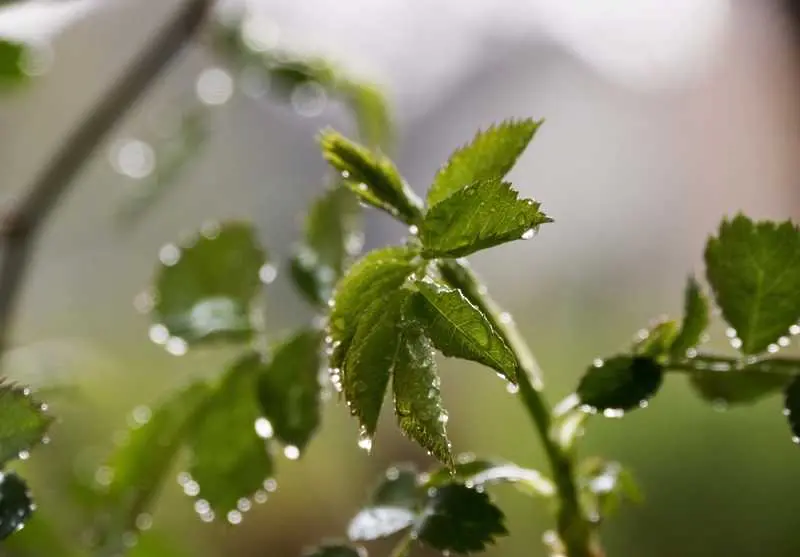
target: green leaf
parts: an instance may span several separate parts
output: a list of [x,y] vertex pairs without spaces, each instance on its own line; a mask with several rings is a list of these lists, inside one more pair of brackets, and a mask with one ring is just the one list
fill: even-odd
[[5,465],[8,461],[18,458],[21,453],[29,451],[34,445],[40,443],[53,420],[45,411],[45,406],[33,399],[30,395],[30,390],[18,387],[0,380],[0,466]]
[[406,508],[394,506],[378,506],[364,509],[357,514],[348,526],[348,537],[353,541],[360,541],[373,540],[390,536],[408,528],[413,524],[416,517],[414,512]]
[[259,246],[253,227],[242,223],[228,223],[221,226],[210,226],[190,246],[179,248],[173,245],[164,246],[161,251],[161,263],[156,279],[156,300],[154,315],[156,322],[164,325],[171,336],[180,338],[190,344],[223,339],[241,341],[249,339],[253,333],[251,314],[254,302],[263,287],[258,273],[266,263],[265,251]]
[[15,532],[23,528],[25,523],[30,517],[34,510],[34,506],[26,482],[14,473],[6,471],[0,473],[0,540],[4,540]]
[[648,331],[646,337],[634,344],[632,352],[637,355],[655,358],[666,356],[670,349],[678,333],[678,325],[673,321],[664,321],[654,326]]
[[399,426],[404,433],[419,444],[440,461],[449,466],[453,467],[453,459],[450,442],[446,434],[447,412],[443,409],[439,387],[440,381],[437,372],[432,343],[425,335],[410,326],[403,328],[394,362],[393,385],[395,412]]
[[456,463],[452,475],[447,468],[441,468],[430,475],[425,485],[432,487],[437,487],[454,482],[464,483],[467,487],[480,488],[490,485],[499,484],[512,484],[521,491],[531,496],[552,497],[555,493],[553,482],[536,470],[523,468],[511,463],[493,461],[480,459],[474,460],[464,460],[463,454]]
[[452,484],[437,488],[415,529],[420,541],[440,551],[450,551],[465,553],[484,550],[488,544],[494,543],[495,537],[507,534],[502,511],[493,504],[486,493],[477,491],[460,484]]
[[603,362],[599,361],[587,370],[580,382],[577,391],[581,403],[594,411],[601,411],[609,417],[616,417],[624,412],[641,406],[658,391],[662,381],[662,367],[651,358],[643,357],[615,356]]
[[416,468],[411,465],[398,465],[388,469],[383,480],[375,489],[370,500],[372,506],[397,506],[412,509],[418,507],[421,493]]
[[611,462],[596,458],[591,458],[581,463],[579,474],[579,484],[586,507],[598,521],[614,513],[624,501],[639,503],[643,499],[641,491],[633,475],[617,462]]
[[391,161],[379,153],[372,152],[366,148],[347,139],[336,131],[328,130],[322,133],[320,141],[324,158],[341,174],[344,184],[349,188],[364,202],[386,211],[409,225],[421,221],[422,211],[422,202],[407,185]]
[[343,392],[351,413],[359,419],[362,442],[371,447],[371,440],[374,436],[381,408],[392,372],[396,367],[402,343],[399,328],[403,308],[408,296],[407,291],[397,290],[386,297],[375,299],[359,322],[351,347],[348,352],[342,371]]
[[303,557],[367,557],[367,552],[361,547],[356,548],[351,546],[335,544],[328,544],[314,548],[303,553]]
[[552,222],[550,218],[539,210],[541,204],[530,199],[519,199],[518,194],[509,184],[498,179],[491,179],[467,185],[433,206],[425,216],[420,229],[420,237],[424,246],[423,255],[428,258],[447,257],[461,257],[477,251],[514,240],[531,238],[541,224]]
[[793,436],[793,441],[800,444],[800,376],[793,380],[785,391],[784,408],[784,413],[789,423]]
[[790,221],[776,223],[767,221],[755,223],[743,215],[738,215],[732,221],[723,220],[717,237],[709,238],[705,252],[708,280],[714,291],[717,302],[726,320],[736,331],[741,341],[741,351],[745,354],[758,354],[765,350],[800,319],[800,229]]
[[419,291],[410,298],[409,313],[422,324],[428,336],[436,348],[446,356],[465,359],[481,363],[495,370],[512,383],[516,383],[516,360],[512,352],[482,312],[465,298],[462,292],[435,282],[430,278],[414,281],[413,286]]
[[391,113],[384,96],[378,88],[370,84],[355,82],[351,80],[341,81],[337,88],[346,98],[356,119],[359,132],[360,139],[372,147],[381,147],[385,149],[391,147],[393,138],[392,133],[394,126],[390,114]]
[[191,476],[199,485],[199,497],[207,501],[212,509],[218,512],[225,512],[236,509],[238,500],[251,495],[258,490],[273,471],[272,460],[266,449],[265,440],[257,434],[256,423],[261,417],[256,395],[258,378],[264,371],[264,364],[259,353],[246,353],[225,374],[220,384],[210,397],[195,421],[189,443],[192,454],[190,469]]
[[258,381],[258,397],[264,418],[268,420],[276,438],[285,444],[297,447],[301,455],[320,423],[320,399],[321,395],[320,372],[322,364],[321,351],[322,334],[317,330],[302,330],[294,335],[274,350],[272,359]]
[[0,87],[5,87],[15,85],[25,80],[27,77],[25,70],[25,60],[27,48],[24,44],[0,38]]
[[684,306],[684,318],[679,332],[670,349],[673,358],[686,358],[687,351],[695,347],[699,343],[704,332],[709,324],[709,303],[700,286],[694,277],[690,277],[687,282]]
[[408,277],[418,268],[414,261],[416,253],[404,247],[390,247],[371,252],[353,265],[345,276],[338,284],[333,298],[328,333],[331,338],[333,350],[330,360],[330,367],[334,369],[341,368],[357,328],[359,322],[369,305],[374,301],[382,298],[401,287]]
[[133,527],[136,517],[147,508],[157,495],[172,466],[209,394],[209,387],[203,383],[196,383],[172,396],[152,411],[144,406],[134,413],[135,427],[129,432],[128,441],[112,454],[107,469],[111,482],[108,487],[109,507],[114,509],[122,529]]
[[745,370],[735,371],[701,371],[693,372],[689,377],[690,383],[697,393],[706,401],[717,404],[732,405],[753,403],[765,397],[780,391],[788,385],[792,379],[791,375],[776,374],[754,373]]
[[295,284],[311,303],[324,308],[333,293],[334,286],[341,276],[350,256],[348,245],[352,246],[354,236],[360,225],[358,207],[354,196],[346,188],[336,187],[331,189],[313,204],[307,218],[304,242],[296,249],[291,262],[291,271]]
[[471,143],[455,151],[446,164],[438,172],[428,193],[427,199],[429,207],[434,206],[465,186],[478,182],[502,178],[509,172],[529,143],[542,121],[535,121],[531,119],[523,120],[507,120],[478,133]]

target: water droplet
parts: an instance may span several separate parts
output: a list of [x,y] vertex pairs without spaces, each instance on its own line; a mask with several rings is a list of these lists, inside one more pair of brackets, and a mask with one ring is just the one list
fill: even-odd
[[242,518],[242,514],[237,510],[232,510],[228,512],[226,517],[228,522],[233,525],[241,524]]
[[598,358],[597,358],[593,360],[593,366],[596,368],[600,368],[604,366],[604,362],[602,359]]
[[529,228],[531,229],[528,229],[521,235],[521,239],[526,240],[533,238],[535,231],[533,228]]
[[138,536],[133,532],[124,532],[121,537],[123,545],[127,548],[131,548],[135,547],[138,541]]
[[789,333],[794,336],[799,335],[800,335],[800,325],[796,324],[793,324],[789,329]]
[[730,340],[730,344],[733,348],[738,349],[742,347],[742,340],[738,338],[735,338]]
[[443,424],[447,424],[449,420],[449,416],[445,411],[438,416],[438,421]]
[[156,158],[153,148],[148,144],[140,140],[128,140],[117,144],[112,148],[111,161],[113,168],[119,173],[134,179],[141,179],[145,178],[151,174],[155,168]]
[[145,314],[151,312],[154,306],[155,301],[152,295],[149,291],[143,291],[138,294],[134,297],[133,304],[134,308],[138,313]]
[[153,343],[161,345],[165,344],[169,339],[169,332],[167,328],[162,324],[155,324],[150,326],[148,333],[149,338]]
[[777,344],[781,347],[785,347],[789,346],[790,342],[790,340],[787,336],[783,336],[779,338]]
[[110,467],[106,466],[100,466],[96,471],[94,475],[94,479],[97,484],[101,486],[109,486],[113,479],[113,471]]
[[357,442],[358,447],[370,453],[372,448],[373,443],[372,439],[368,436],[364,435],[359,438],[358,443]]
[[792,442],[796,444],[800,444],[800,437],[796,436],[792,436]]
[[266,502],[268,498],[268,496],[266,492],[261,490],[257,490],[253,497],[254,501],[258,504],[262,504]]
[[177,264],[181,256],[181,251],[175,244],[169,243],[161,247],[159,251],[159,259],[163,265],[169,267]]
[[275,492],[277,489],[277,483],[275,479],[270,478],[266,480],[265,481],[263,485],[264,489],[269,493]]
[[185,472],[180,472],[177,476],[177,481],[180,486],[184,486],[188,482],[192,481],[191,475],[189,473]]
[[509,324],[513,322],[513,318],[510,313],[506,312],[501,312],[498,318],[501,324]]
[[721,412],[727,411],[728,407],[728,402],[723,399],[716,399],[712,401],[712,407],[716,412]]
[[274,429],[270,421],[263,417],[259,417],[255,422],[255,430],[258,436],[264,439],[268,439],[272,437],[274,433]]
[[208,512],[200,514],[200,519],[204,522],[208,523],[212,522],[215,518],[215,515],[213,511],[209,510]]
[[391,467],[386,471],[385,475],[388,480],[393,481],[397,480],[400,476],[400,472],[398,468],[396,467]]
[[791,415],[791,410],[788,408],[784,408],[782,411],[782,415],[787,417]]
[[132,413],[132,417],[134,422],[138,425],[143,425],[147,423],[150,419],[152,415],[152,411],[149,407],[144,405],[140,405],[135,408]]
[[639,402],[639,407],[643,409],[648,407],[649,406],[649,402],[645,400],[643,400]]
[[622,418],[625,414],[624,410],[620,409],[612,408],[608,408],[603,411],[603,415],[608,418]]
[[194,509],[197,514],[204,514],[210,512],[210,505],[206,500],[202,499],[197,499],[194,504]]
[[24,388],[23,388],[22,392],[25,397],[29,397],[30,396],[32,392],[30,388],[26,387]]
[[285,457],[290,460],[297,460],[300,455],[300,451],[298,447],[292,445],[288,445],[284,447],[283,453]]
[[237,502],[237,508],[239,511],[243,513],[249,511],[251,508],[251,503],[249,499],[242,497],[244,498],[240,498]]
[[136,517],[135,524],[137,529],[141,531],[145,531],[151,528],[153,523],[152,516],[147,513],[141,513]]
[[221,227],[219,221],[210,220],[204,222],[201,226],[201,235],[207,239],[212,240],[216,239],[219,235],[221,231]]
[[198,483],[193,480],[189,480],[191,481],[186,482],[183,486],[184,493],[188,496],[194,497],[200,494],[200,487]]
[[769,353],[773,354],[778,352],[780,347],[776,344],[773,343],[768,345],[767,350]]
[[259,270],[259,278],[263,284],[270,284],[276,279],[277,275],[277,269],[273,264],[265,263]]
[[219,68],[206,68],[198,77],[196,84],[196,93],[199,100],[205,104],[215,106],[224,104],[229,101],[233,93],[233,80],[229,74],[224,70]]
[[168,353],[174,356],[182,356],[186,354],[188,350],[188,345],[185,340],[179,337],[170,337],[166,343],[165,348]]
[[519,391],[519,386],[512,383],[507,383],[506,387],[506,391],[510,394],[517,394]]
[[692,359],[696,357],[698,352],[697,352],[696,348],[690,348],[686,350],[686,357],[690,359]]
[[350,176],[350,175],[349,171],[345,170],[344,169],[341,173],[342,178],[344,179],[348,179]]
[[274,48],[277,44],[280,33],[280,29],[273,20],[262,14],[250,14],[243,22],[240,30],[242,41],[246,47],[255,52],[265,52]]
[[30,454],[28,450],[23,450],[18,453],[18,458],[21,460],[27,460],[30,458]]
[[737,337],[737,332],[734,328],[730,327],[728,327],[725,332],[726,338],[727,336],[730,340]]
[[49,407],[47,403],[41,403],[40,406],[40,410],[43,412],[47,412],[49,409]]
[[408,229],[410,235],[411,234],[412,236],[416,236],[419,232],[417,225],[410,225]]
[[323,112],[327,103],[327,94],[325,88],[317,82],[312,81],[296,85],[291,94],[291,104],[297,114],[301,116],[310,118],[318,116]]
[[434,487],[430,487],[429,489],[428,487],[427,493],[428,497],[435,497],[437,494],[438,490]]

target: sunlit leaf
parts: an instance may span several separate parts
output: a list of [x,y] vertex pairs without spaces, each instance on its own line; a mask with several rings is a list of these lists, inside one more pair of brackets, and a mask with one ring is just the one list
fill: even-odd
[[[791,382],[793,376],[780,374],[753,373],[745,370],[719,371],[695,371],[689,377],[690,383],[697,393],[706,401],[717,404],[730,405],[753,403],[765,397],[779,392]],[[798,373],[800,373],[800,363],[798,363]]]
[[768,221],[754,222],[741,214],[730,220],[723,220],[717,236],[709,239],[705,252],[708,279],[723,315],[741,340],[741,351],[745,354],[756,354],[764,351],[800,319],[800,248],[800,229],[790,221],[776,223]]
[[642,494],[632,474],[617,462],[611,462],[596,458],[591,458],[581,463],[579,474],[579,483],[586,506],[591,514],[595,514],[597,519],[603,519],[615,512],[624,501],[629,501],[635,503],[642,502]]
[[419,223],[422,213],[422,202],[407,185],[392,162],[382,154],[373,152],[347,139],[335,131],[329,130],[322,133],[320,140],[323,155],[330,165],[341,174],[343,181],[363,202],[384,210],[410,224]]
[[438,172],[428,193],[427,199],[428,205],[432,207],[463,187],[478,182],[495,179],[501,179],[509,172],[532,138],[542,121],[526,120],[507,120],[478,133],[471,143],[455,151],[447,162]]
[[651,358],[643,357],[616,356],[590,367],[579,383],[577,391],[581,404],[603,412],[609,416],[615,416],[619,413],[640,407],[657,392],[661,384],[663,375],[661,366]]
[[322,335],[318,330],[302,330],[274,349],[272,358],[265,371],[261,373],[258,382],[258,397],[264,417],[270,422],[275,438],[285,444],[297,447],[302,452],[320,424],[320,399],[321,395],[320,372],[322,363],[321,352]]
[[400,337],[399,328],[403,307],[407,297],[407,291],[399,290],[381,299],[374,300],[358,323],[357,330],[342,369],[342,382],[344,395],[351,413],[359,419],[362,437],[369,440],[374,437],[381,408],[392,372],[396,367],[403,341]]
[[199,485],[199,497],[208,502],[214,511],[224,513],[236,509],[238,500],[252,495],[272,473],[273,465],[265,445],[265,440],[256,433],[256,422],[261,416],[256,394],[258,379],[265,369],[260,354],[248,353],[243,356],[229,369],[196,418],[189,441],[191,452],[190,475]]
[[334,350],[330,360],[330,368],[341,368],[359,322],[368,306],[374,301],[383,297],[398,289],[415,270],[417,266],[414,261],[416,254],[412,251],[402,247],[390,247],[371,252],[354,264],[337,286],[332,302],[332,307],[329,324],[329,331],[333,344]]
[[14,473],[6,471],[0,473],[0,541],[24,527],[25,522],[29,519],[33,511],[33,503],[26,482]]
[[654,326],[649,330],[644,338],[635,343],[633,347],[632,352],[637,355],[657,358],[665,356],[669,351],[678,333],[678,326],[676,322],[672,321],[664,321]]
[[494,543],[495,537],[508,534],[504,524],[505,517],[501,510],[493,504],[486,493],[477,491],[460,484],[451,484],[436,489],[431,497],[422,519],[415,527],[419,540],[439,551],[451,551],[461,553],[475,552],[484,550],[488,544]]
[[487,485],[502,484],[511,484],[527,494],[536,496],[549,497],[555,494],[555,488],[552,482],[536,470],[523,468],[511,463],[480,459],[456,462],[452,474],[447,468],[442,468],[430,474],[426,486],[437,487],[454,482],[463,483],[469,487],[479,488]]
[[251,226],[243,223],[228,223],[221,225],[207,226],[193,244],[182,248],[172,245],[163,246],[160,255],[161,261],[155,283],[156,287],[155,320],[165,326],[171,336],[180,338],[191,344],[221,339],[248,340],[253,332],[251,314],[254,302],[262,287],[259,272],[266,263],[266,256]]
[[0,88],[16,84],[24,80],[27,76],[25,69],[26,46],[24,44],[3,39],[0,38]]
[[354,541],[365,541],[390,536],[411,526],[416,518],[415,512],[406,508],[394,506],[378,506],[362,509],[348,525],[348,537]]
[[7,383],[3,383],[0,379],[0,466],[19,457],[20,453],[29,451],[32,447],[40,443],[53,420],[45,411],[46,407],[31,397],[29,390]]
[[467,185],[432,207],[425,216],[420,229],[420,237],[424,246],[423,255],[429,258],[440,257],[458,257],[514,240],[531,238],[541,224],[553,221],[539,210],[541,204],[530,199],[519,199],[518,194],[509,184],[498,179],[491,179]]
[[367,553],[365,549],[361,547],[356,548],[356,547],[346,545],[328,544],[311,549],[303,553],[303,557],[367,557]]
[[196,416],[205,403],[210,391],[205,383],[195,383],[174,395],[152,410],[143,406],[134,417],[134,426],[129,433],[127,441],[112,454],[107,471],[111,483],[108,487],[109,507],[114,509],[120,528],[131,528],[139,514],[145,510],[157,495],[172,467],[178,453],[191,432]]
[[709,324],[709,303],[699,284],[694,277],[689,277],[686,288],[684,307],[684,315],[680,330],[670,349],[671,355],[676,358],[684,358],[688,350],[695,347],[699,343],[704,332]]
[[429,279],[422,279],[412,283],[418,292],[411,297],[409,308],[411,315],[422,324],[435,347],[448,357],[455,357],[479,362],[497,371],[514,384],[516,380],[516,360],[512,352],[482,312],[465,298],[460,291],[435,282]]
[[341,276],[345,266],[351,255],[348,247],[352,245],[360,225],[359,212],[355,197],[350,191],[342,187],[335,187],[327,192],[312,205],[306,220],[305,235],[304,241],[297,247],[292,258],[291,271],[295,284],[310,302],[321,307],[325,307],[333,292],[334,285]]

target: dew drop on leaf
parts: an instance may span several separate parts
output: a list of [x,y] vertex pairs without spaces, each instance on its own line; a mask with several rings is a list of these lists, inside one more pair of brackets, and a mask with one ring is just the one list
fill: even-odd
[[268,439],[272,437],[274,433],[274,429],[270,421],[263,417],[259,417],[255,422],[254,427],[256,432],[258,436],[264,439]]
[[271,284],[276,279],[277,275],[277,269],[273,264],[265,263],[259,270],[259,278],[262,283],[267,284]]
[[242,514],[236,510],[232,510],[228,512],[226,517],[228,522],[233,525],[237,525],[241,523],[242,519]]
[[297,460],[300,455],[300,451],[298,447],[291,445],[287,445],[283,451],[285,457],[290,460]]
[[153,324],[149,329],[148,334],[149,338],[153,343],[161,345],[165,344],[169,339],[169,332],[167,328],[162,324]]

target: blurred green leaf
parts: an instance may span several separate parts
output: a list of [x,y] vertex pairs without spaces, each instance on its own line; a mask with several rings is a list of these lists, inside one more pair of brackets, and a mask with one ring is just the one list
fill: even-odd
[[480,488],[488,485],[501,484],[512,484],[521,491],[531,496],[552,497],[555,493],[555,488],[552,482],[536,470],[523,468],[511,463],[479,459],[475,460],[460,461],[455,464],[452,475],[448,469],[443,468],[431,473],[425,485],[432,487],[437,487],[454,482],[464,483],[467,487]]
[[129,433],[128,440],[111,455],[107,469],[111,482],[107,489],[109,502],[107,506],[115,514],[114,521],[118,526],[111,527],[123,531],[133,526],[138,515],[146,510],[155,497],[170,471],[178,453],[189,435],[198,414],[205,404],[210,391],[206,384],[198,382],[175,394],[152,410],[143,406],[134,418],[134,427]]
[[357,548],[345,545],[330,544],[328,545],[324,545],[314,548],[303,553],[303,557],[367,557],[367,552],[362,547]]
[[342,371],[342,379],[343,389],[350,412],[358,418],[363,439],[370,440],[374,437],[381,408],[392,371],[396,366],[403,341],[398,333],[403,307],[409,293],[403,290],[397,290],[373,301],[360,320]]
[[370,84],[360,83],[350,80],[340,80],[339,88],[345,95],[356,119],[361,140],[374,148],[381,147],[385,150],[391,148],[393,139],[392,134],[394,127],[390,114],[390,110],[382,92],[376,87]]
[[790,221],[778,223],[768,221],[754,222],[740,213],[732,220],[723,220],[717,236],[709,239],[705,252],[708,279],[723,315],[742,341],[741,350],[744,354],[757,354],[764,351],[800,319],[800,229]]
[[264,364],[259,353],[246,353],[229,368],[195,420],[189,440],[189,447],[192,453],[190,471],[192,477],[199,485],[199,497],[207,501],[215,512],[225,512],[236,509],[239,499],[248,497],[260,489],[273,470],[272,460],[267,451],[265,439],[256,433],[256,421],[262,417],[256,396],[259,377],[264,371]]
[[460,553],[483,551],[488,544],[494,543],[495,537],[508,534],[504,524],[505,517],[501,510],[494,505],[486,493],[477,491],[460,484],[451,484],[435,489],[435,493],[431,495],[428,505],[414,529],[420,541],[439,551],[452,551]]
[[646,337],[640,340],[634,344],[632,352],[637,355],[658,358],[664,356],[669,352],[674,340],[678,334],[678,326],[676,322],[672,321],[664,321],[654,326],[648,331]]
[[443,409],[439,386],[440,382],[434,357],[433,346],[430,341],[422,332],[411,326],[405,326],[402,331],[394,357],[393,368],[393,387],[395,411],[400,429],[440,461],[450,467],[454,466],[450,442],[446,434],[447,412]]
[[651,358],[643,357],[615,356],[589,368],[579,383],[577,393],[582,404],[596,410],[602,411],[608,416],[616,418],[616,414],[640,407],[659,390],[662,380],[662,367]]
[[[753,373],[743,370],[732,370],[730,371],[701,371],[693,372],[689,377],[690,383],[697,393],[705,400],[712,403],[730,405],[753,403],[765,397],[780,391],[792,381],[791,375],[775,374]],[[798,363],[798,371],[800,374],[800,363]]]
[[394,506],[377,506],[363,509],[353,518],[348,527],[348,537],[353,541],[360,541],[373,540],[390,536],[407,528],[413,524],[416,517],[414,512],[406,508]]
[[27,77],[25,70],[25,60],[27,48],[23,43],[16,42],[0,38],[0,87],[12,86],[24,81]]
[[419,505],[421,492],[418,480],[418,474],[416,468],[412,465],[400,465],[391,467],[387,470],[383,479],[374,490],[370,499],[372,506],[397,506],[414,509]]
[[328,191],[312,205],[306,220],[305,238],[295,251],[291,263],[291,271],[295,284],[311,303],[327,309],[327,302],[332,295],[335,284],[341,276],[351,255],[353,240],[358,239],[357,232],[360,226],[358,206],[352,193],[344,187],[334,187]]
[[30,395],[30,390],[0,381],[0,466],[5,465],[8,461],[18,458],[21,452],[27,452],[35,445],[39,444],[53,420],[45,411],[46,406],[33,399]]
[[509,184],[498,179],[489,180],[468,184],[431,208],[425,216],[420,229],[420,237],[424,246],[423,255],[428,258],[447,257],[460,257],[487,248],[514,240],[531,238],[541,224],[552,222],[550,218],[539,210],[540,203],[527,199],[519,199],[518,194]]
[[273,356],[266,369],[258,378],[258,398],[265,418],[270,422],[275,438],[285,444],[297,447],[301,455],[320,423],[320,399],[321,395],[320,372],[322,364],[321,352],[322,334],[315,330],[301,330],[273,350]]
[[259,244],[252,226],[242,223],[228,223],[218,226],[208,226],[192,245],[181,248],[170,244],[161,249],[161,259],[155,283],[156,297],[154,319],[165,326],[171,335],[192,344],[224,339],[242,341],[249,339],[253,333],[251,314],[254,302],[263,287],[258,274],[267,261],[266,254]]
[[597,458],[590,458],[581,463],[579,470],[579,483],[584,501],[591,515],[593,514],[597,520],[601,520],[613,514],[625,500],[638,504],[643,499],[641,491],[632,474],[618,463]]
[[789,423],[793,436],[793,441],[800,444],[800,377],[795,377],[785,391],[784,408],[784,413]]
[[413,286],[419,291],[411,297],[408,310],[411,316],[420,322],[436,348],[446,356],[465,359],[481,363],[495,370],[512,383],[516,383],[516,360],[512,352],[482,312],[465,298],[461,291],[446,286],[427,278],[413,282]]
[[2,548],[15,557],[38,557],[43,556],[76,557],[85,555],[75,548],[70,540],[56,528],[61,524],[59,520],[52,520],[42,514],[49,509],[38,510],[31,515],[30,521],[26,522],[23,529],[2,542]]
[[335,170],[340,173],[344,184],[363,202],[384,210],[408,224],[420,222],[422,215],[422,202],[406,184],[391,160],[377,152],[373,152],[366,148],[347,139],[339,133],[332,130],[328,130],[321,133],[320,140],[323,156]]
[[22,528],[33,513],[34,507],[27,485],[24,480],[14,473],[6,471],[0,473],[0,540],[4,540],[12,534]]
[[709,324],[710,318],[709,303],[695,277],[690,277],[686,285],[684,308],[684,316],[679,333],[673,342],[670,351],[673,358],[685,358],[688,350],[694,348],[700,341],[702,336]]
[[491,180],[500,180],[509,172],[529,143],[542,121],[535,121],[531,119],[523,120],[508,120],[490,127],[486,130],[478,132],[471,143],[455,151],[447,162],[438,172],[428,193],[427,200],[430,208],[464,187],[475,183]]
[[190,554],[186,551],[182,551],[177,548],[175,543],[177,536],[167,534],[149,530],[145,532],[139,532],[134,546],[126,549],[125,557],[180,557]]
[[357,329],[358,323],[365,311],[372,302],[384,297],[400,287],[417,268],[414,260],[416,253],[404,247],[390,247],[371,252],[353,265],[342,280],[338,284],[332,300],[333,304],[329,322],[329,334],[332,340],[334,350],[330,360],[330,367],[336,369],[343,367],[345,357]]

